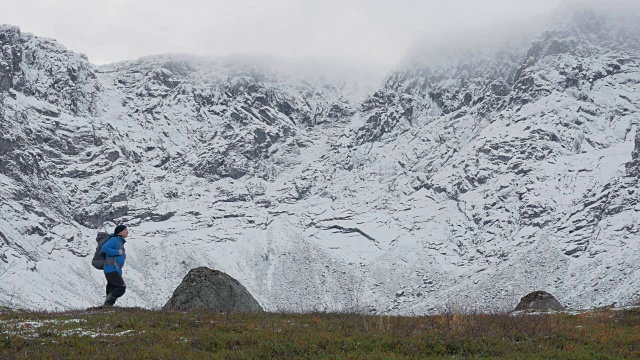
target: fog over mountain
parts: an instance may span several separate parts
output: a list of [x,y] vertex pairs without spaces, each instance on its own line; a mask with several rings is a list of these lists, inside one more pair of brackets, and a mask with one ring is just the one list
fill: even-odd
[[[136,58],[163,43],[152,37],[138,48],[124,42],[120,60],[94,62],[90,51],[46,38],[9,24],[0,28],[0,305],[38,309],[84,308],[102,303],[103,275],[90,267],[96,232],[124,222],[131,230],[125,274],[128,289],[121,305],[157,308],[165,303],[189,269],[203,266],[219,269],[241,282],[266,311],[361,310],[384,314],[435,313],[452,304],[484,310],[515,306],[520,297],[534,290],[546,290],[572,309],[635,301],[638,295],[639,185],[640,37],[635,3],[488,2],[454,9],[402,1],[392,11],[382,2],[353,2],[346,5],[283,2],[283,7],[253,7],[239,22],[264,17],[258,24],[282,25],[272,13],[309,14],[330,20],[360,14],[351,27],[388,20],[389,40],[364,25],[362,37],[344,33],[342,45],[324,47],[315,38],[337,39],[341,29],[302,30],[284,37],[289,47],[245,52],[216,43],[210,46],[221,53],[193,52],[173,47],[174,38],[167,37],[165,52]],[[152,31],[169,16],[160,10],[177,9],[168,31],[187,43],[205,40],[193,20],[193,38],[184,35],[180,14],[196,12],[189,1],[178,9],[164,1],[146,9],[158,21],[125,26],[105,37],[119,43],[120,30],[134,39]],[[94,29],[84,22],[113,17],[129,6],[130,18],[144,10],[139,3],[123,1],[108,5],[88,18],[74,17],[73,28]],[[219,37],[244,46],[256,44],[229,30]],[[268,27],[251,35],[268,45],[277,32]],[[42,3],[33,8],[33,19],[61,10]],[[110,48],[110,42],[96,36],[93,48]],[[426,28],[427,18],[439,25]],[[485,11],[495,14],[481,21]],[[79,13],[88,5],[77,3]]]
[[291,58],[334,58],[359,64],[391,67],[397,64],[418,37],[425,33],[447,38],[448,34],[503,22],[512,22],[549,13],[560,4],[561,0],[542,0],[534,2],[522,0],[502,1],[497,0],[483,1],[458,0],[449,2],[406,0],[391,2],[379,0],[321,1],[276,0],[264,1],[247,0],[216,2],[198,0],[174,1],[123,0],[109,1],[49,0],[26,0],[6,4],[0,17],[0,23],[18,24],[25,31],[56,39],[75,51],[87,54],[93,63],[102,64],[162,53],[186,53],[211,56],[224,56],[240,54],[270,55]]

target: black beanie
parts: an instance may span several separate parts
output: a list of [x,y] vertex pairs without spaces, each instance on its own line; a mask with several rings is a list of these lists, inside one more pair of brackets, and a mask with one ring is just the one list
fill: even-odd
[[124,226],[126,225],[118,225],[115,227],[114,234],[115,235],[117,235],[128,227]]

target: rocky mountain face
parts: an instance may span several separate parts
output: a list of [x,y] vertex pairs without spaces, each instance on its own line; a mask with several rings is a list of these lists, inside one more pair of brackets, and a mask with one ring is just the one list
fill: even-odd
[[125,222],[131,230],[125,275],[129,290],[121,303],[154,307],[164,304],[190,268],[204,266],[220,269],[239,280],[266,310],[313,310],[366,309],[380,313],[426,313],[451,305],[484,308],[513,308],[522,295],[538,289],[550,292],[570,308],[629,301],[637,295],[638,187],[640,141],[637,134],[640,97],[640,38],[636,29],[591,12],[577,12],[571,19],[554,25],[526,44],[459,56],[437,64],[419,59],[392,72],[380,87],[360,101],[353,81],[304,77],[273,66],[235,59],[206,59],[181,55],[157,56],[97,67],[53,41],[24,34],[14,27],[0,27],[0,116],[0,266],[4,266],[0,303],[37,308],[86,307],[101,302],[102,275],[89,268],[95,231]]
[[0,61],[0,87],[4,92],[12,89],[29,97],[55,105],[74,115],[91,115],[95,113],[97,96],[100,91],[100,83],[96,77],[93,67],[88,61],[86,56],[67,51],[54,40],[39,38],[29,34],[23,34],[17,27],[9,26],[3,26],[0,30],[0,40],[2,47]]

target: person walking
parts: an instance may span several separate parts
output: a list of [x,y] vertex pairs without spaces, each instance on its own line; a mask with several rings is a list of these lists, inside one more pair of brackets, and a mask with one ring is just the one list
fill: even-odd
[[106,298],[103,306],[113,306],[118,298],[124,295],[127,288],[122,276],[122,268],[125,262],[126,256],[124,245],[126,243],[125,239],[128,235],[128,228],[124,225],[117,225],[111,238],[103,245],[101,250],[106,256],[106,260],[104,266],[104,273],[107,281],[106,290]]

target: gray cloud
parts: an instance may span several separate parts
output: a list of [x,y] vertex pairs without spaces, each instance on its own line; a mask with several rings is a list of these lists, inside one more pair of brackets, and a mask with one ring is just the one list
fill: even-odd
[[[0,22],[20,26],[24,31],[56,39],[73,50],[87,54],[92,62],[100,64],[135,58],[146,55],[179,52],[203,55],[224,56],[236,54],[266,54],[283,57],[302,58],[328,58],[381,67],[390,67],[398,63],[417,40],[431,37],[446,41],[451,34],[460,34],[481,27],[490,28],[502,22],[516,26],[533,17],[547,16],[567,1],[557,0],[455,0],[441,1],[397,0],[393,1],[373,0],[223,0],[212,1],[192,0],[118,0],[100,1],[78,0],[21,0],[4,4]],[[599,6],[638,6],[630,1],[612,1],[592,1]],[[588,1],[569,1],[584,4]]]

